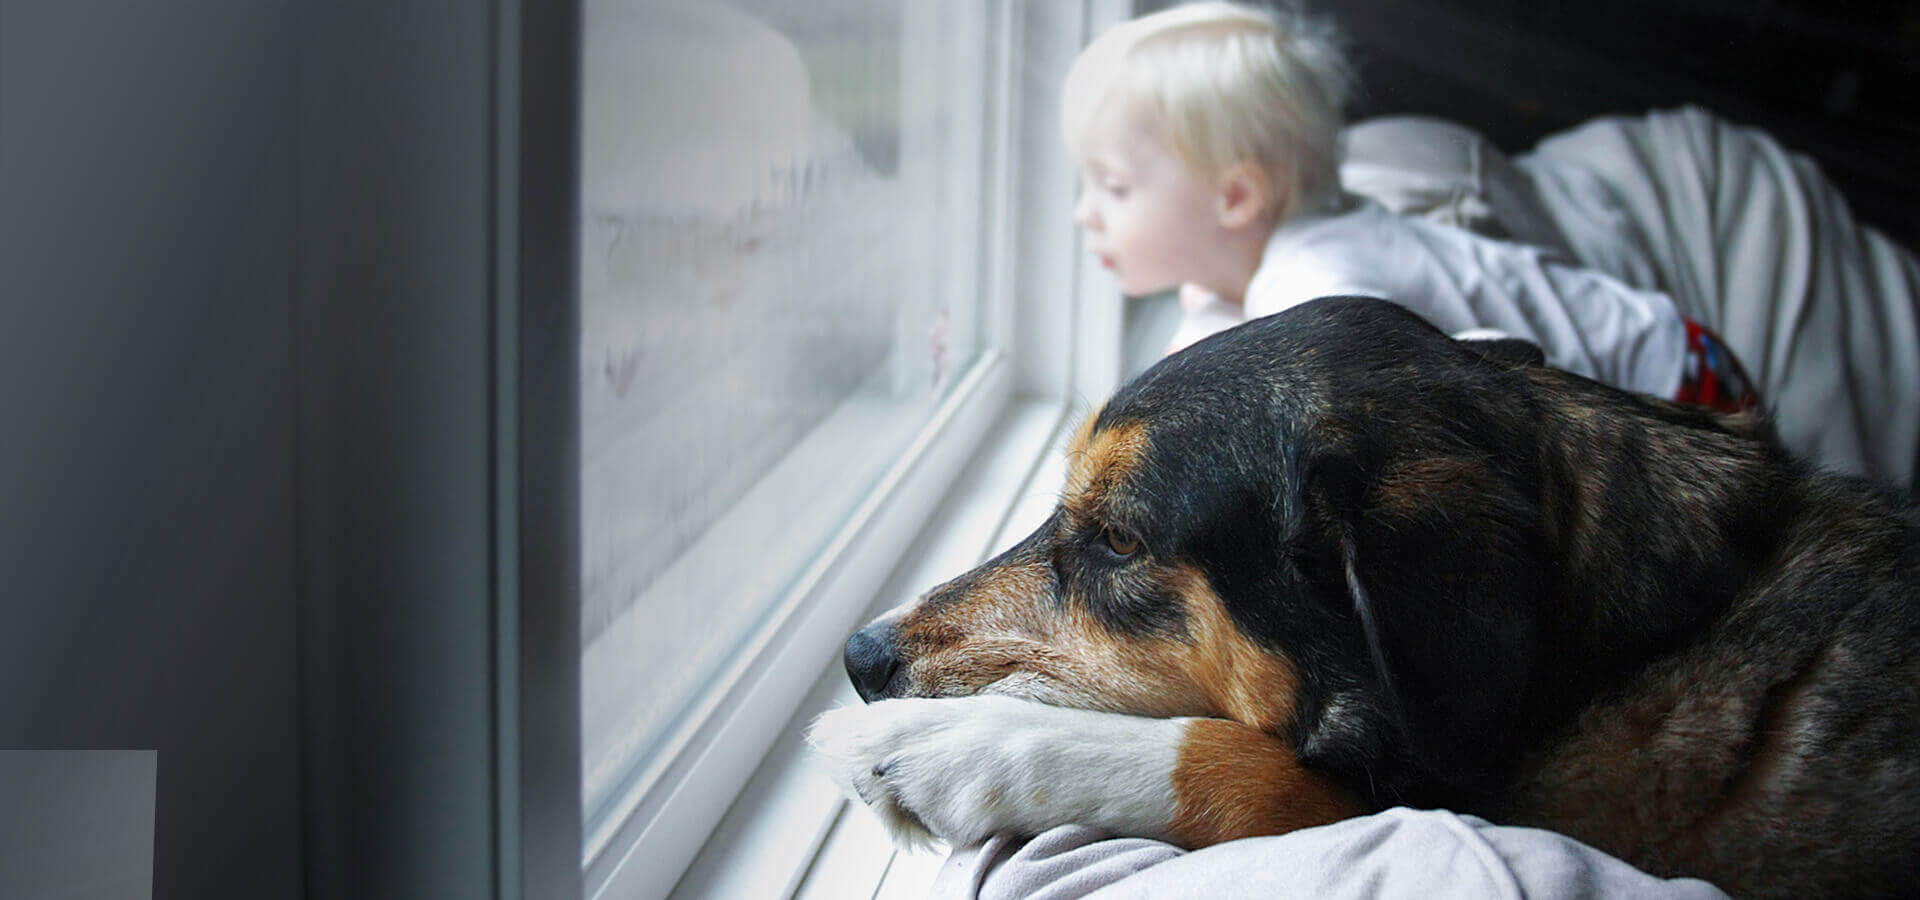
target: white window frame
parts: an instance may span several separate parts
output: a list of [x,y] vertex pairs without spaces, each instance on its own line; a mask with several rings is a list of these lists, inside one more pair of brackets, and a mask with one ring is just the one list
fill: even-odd
[[[924,570],[931,564],[922,533],[938,509],[949,527],[956,508],[1006,524],[1008,479],[1024,485],[1035,464],[1087,407],[1086,398],[1110,394],[1119,373],[1121,307],[1110,280],[1085,262],[1071,217],[1076,177],[1059,144],[1056,92],[1032,90],[1035,84],[1056,84],[1094,24],[1118,21],[1131,7],[1125,0],[1085,0],[1069,4],[992,0],[993,37],[986,170],[991,201],[985,218],[981,282],[983,351],[916,438],[790,591],[781,598],[676,735],[617,823],[583,839],[585,896],[596,898],[664,897],[688,874],[679,895],[731,896],[744,883],[791,893],[842,810],[838,795],[823,794],[817,773],[793,777],[804,764],[797,728],[833,701],[843,682],[838,653],[846,635],[903,588],[887,579]],[[957,478],[978,477],[982,458],[999,460],[980,491],[953,490]]]

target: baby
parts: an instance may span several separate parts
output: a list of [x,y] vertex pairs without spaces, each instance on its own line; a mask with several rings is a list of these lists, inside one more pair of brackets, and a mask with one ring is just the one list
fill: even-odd
[[1183,318],[1170,352],[1225,328],[1319,296],[1354,293],[1399,301],[1447,332],[1515,336],[1540,346],[1551,364],[1627,389],[1737,411],[1758,402],[1733,356],[1706,329],[1682,317],[1667,295],[1635,289],[1600,272],[1572,265],[1546,248],[1486,238],[1466,230],[1398,215],[1342,191],[1338,178],[1339,138],[1349,75],[1335,35],[1321,23],[1291,13],[1209,1],[1150,14],[1104,32],[1081,53],[1066,78],[1061,112],[1065,142],[1081,171],[1082,191],[1074,213],[1092,252],[1117,276],[1123,293],[1133,297],[1179,287]]

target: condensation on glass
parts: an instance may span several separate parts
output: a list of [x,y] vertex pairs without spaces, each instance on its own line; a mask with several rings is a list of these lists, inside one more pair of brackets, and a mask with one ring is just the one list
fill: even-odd
[[742,0],[587,0],[585,14],[581,269],[583,805],[590,834],[617,817],[660,763],[685,718],[921,427],[956,379],[978,356],[985,59],[984,3],[883,0]]

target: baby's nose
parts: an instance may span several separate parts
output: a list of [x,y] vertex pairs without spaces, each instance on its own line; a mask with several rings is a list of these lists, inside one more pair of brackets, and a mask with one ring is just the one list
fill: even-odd
[[1076,200],[1073,212],[1074,221],[1082,228],[1095,229],[1098,222],[1092,201],[1084,194]]

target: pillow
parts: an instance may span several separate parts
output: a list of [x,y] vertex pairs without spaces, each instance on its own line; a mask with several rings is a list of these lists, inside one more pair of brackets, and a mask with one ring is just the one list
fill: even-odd
[[1364,120],[1343,130],[1343,156],[1339,171],[1342,187],[1350,193],[1370,198],[1390,211],[1466,229],[1493,238],[1537,245],[1574,258],[1572,251],[1541,201],[1530,178],[1479,132],[1449,121],[1423,116],[1390,116]]

